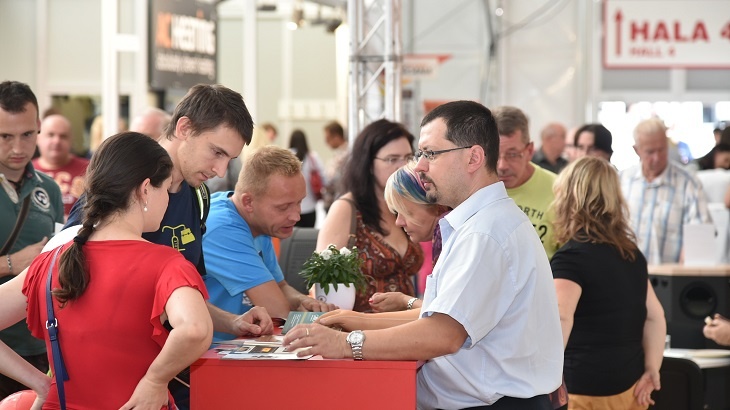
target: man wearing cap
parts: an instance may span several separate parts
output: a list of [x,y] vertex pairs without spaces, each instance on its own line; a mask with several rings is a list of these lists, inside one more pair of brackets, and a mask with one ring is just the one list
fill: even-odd
[[548,257],[551,258],[558,249],[558,245],[554,238],[552,223],[552,214],[547,211],[554,197],[552,186],[557,175],[531,162],[534,152],[534,144],[530,141],[529,130],[529,121],[526,115],[518,108],[509,106],[496,107],[492,112],[497,124],[500,140],[497,168],[498,176],[507,189],[507,194],[529,218],[536,230]]
[[575,155],[575,159],[587,156],[602,158],[609,162],[613,152],[612,147],[612,133],[602,125],[597,123],[582,125],[576,132],[574,137]]

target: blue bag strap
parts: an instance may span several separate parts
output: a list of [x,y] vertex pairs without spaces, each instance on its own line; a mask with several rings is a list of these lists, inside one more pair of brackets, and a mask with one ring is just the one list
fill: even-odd
[[63,359],[58,338],[58,322],[54,314],[52,294],[51,292],[52,274],[56,259],[61,250],[62,246],[59,246],[55,252],[48,270],[46,289],[47,313],[46,329],[48,330],[50,340],[52,347],[52,358],[54,366],[57,389],[60,405],[62,410],[66,410],[64,382],[69,380]]

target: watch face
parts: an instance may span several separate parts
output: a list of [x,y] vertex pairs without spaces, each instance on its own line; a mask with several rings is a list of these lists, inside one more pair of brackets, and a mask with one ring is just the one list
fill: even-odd
[[355,345],[362,344],[364,340],[365,337],[363,333],[359,331],[354,331],[349,334],[347,338],[350,343]]

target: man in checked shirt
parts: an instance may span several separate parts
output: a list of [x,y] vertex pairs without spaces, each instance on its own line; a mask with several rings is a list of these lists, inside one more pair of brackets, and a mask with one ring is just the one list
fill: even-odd
[[649,264],[678,263],[681,259],[683,244],[683,224],[712,223],[707,206],[707,202],[701,182],[693,175],[678,164],[668,159],[668,140],[664,123],[658,117],[641,121],[634,130],[635,143],[634,148],[640,159],[640,164],[620,172],[622,190],[629,207],[630,223],[636,235],[639,247]]

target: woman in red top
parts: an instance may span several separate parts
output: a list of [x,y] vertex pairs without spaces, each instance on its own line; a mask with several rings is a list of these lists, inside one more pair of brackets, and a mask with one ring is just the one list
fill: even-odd
[[[172,248],[149,243],[141,237],[142,233],[157,230],[168,203],[167,189],[171,184],[172,161],[166,151],[153,140],[141,134],[128,132],[116,135],[104,141],[92,159],[87,174],[87,200],[83,225],[73,242],[63,245],[61,255],[52,263],[54,251],[42,254],[33,261],[26,275],[21,274],[0,289],[3,308],[0,312],[0,328],[22,319],[27,305],[28,325],[34,336],[47,340],[45,287],[49,266],[53,263],[52,284],[55,314],[58,321],[60,347],[69,379],[64,384],[67,407],[77,409],[151,409],[174,408],[166,385],[178,372],[188,366],[208,348],[212,337],[212,323],[204,301],[207,296],[204,285],[194,266]],[[55,409],[60,408],[55,378],[48,389],[37,374],[28,369],[10,374],[33,387],[45,403],[42,408]],[[0,348],[2,363],[18,363],[16,358]],[[53,363],[51,345],[47,342],[49,361]],[[167,320],[172,328],[169,332],[163,325]],[[10,366],[0,365],[0,372]]]

